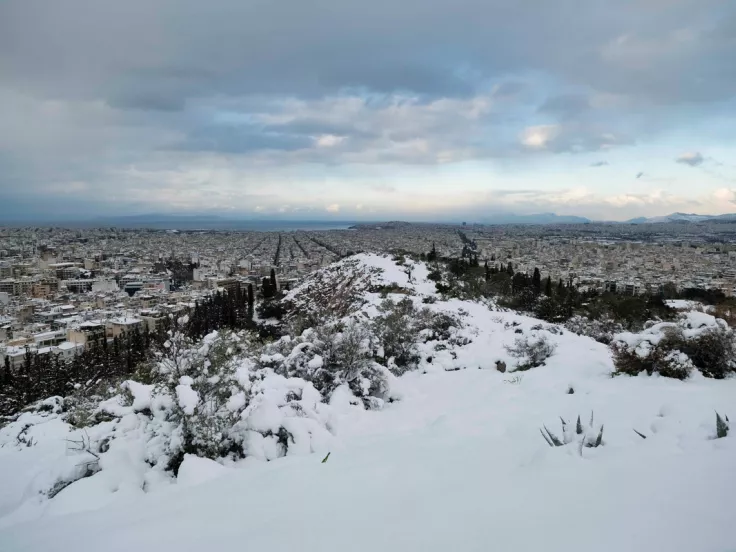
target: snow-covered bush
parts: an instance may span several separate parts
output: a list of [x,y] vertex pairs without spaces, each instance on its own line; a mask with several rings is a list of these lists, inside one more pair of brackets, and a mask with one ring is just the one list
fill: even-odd
[[393,364],[399,373],[406,371],[419,360],[417,353],[417,345],[419,341],[419,334],[423,328],[419,322],[418,312],[412,300],[408,297],[396,302],[389,299],[384,300],[379,306],[380,315],[373,320],[373,329],[378,343],[383,349],[383,357],[388,360],[393,358]]
[[724,321],[703,313],[689,312],[682,315],[676,323],[659,323],[651,325],[643,331],[638,333],[625,332],[616,335],[611,347],[617,372],[634,375],[644,372],[682,379],[687,378],[693,368],[698,368],[706,377],[723,378],[736,367],[736,336]]
[[584,316],[575,315],[564,323],[564,327],[568,330],[576,334],[590,337],[601,343],[610,344],[616,334],[624,331],[624,327],[609,316],[605,315],[598,319],[591,319]]
[[410,297],[396,302],[386,298],[378,307],[379,315],[373,319],[371,330],[379,349],[378,356],[385,359],[391,371],[398,375],[414,368],[419,360],[418,343],[432,341],[446,341],[453,345],[465,345],[466,341],[461,342],[455,339],[454,330],[462,326],[459,319],[446,313],[434,311],[427,307],[418,309]]
[[266,346],[258,361],[259,367],[268,368],[285,377],[299,377],[311,383],[327,399],[340,385],[347,385],[355,396],[362,399],[366,407],[378,407],[388,397],[390,373],[387,368],[376,363],[372,358],[370,329],[367,325],[354,321],[344,323],[326,324],[315,329],[306,330],[301,336],[294,338],[286,336],[271,345]]
[[100,403],[96,414],[104,413],[117,425],[124,425],[128,431],[110,433],[109,439],[134,441],[143,448],[146,463],[161,471],[177,472],[186,454],[212,459],[255,457],[271,459],[287,454],[293,445],[299,450],[311,450],[311,440],[327,434],[325,417],[321,412],[322,396],[311,384],[303,379],[283,376],[266,366],[257,366],[252,357],[258,349],[248,341],[247,334],[220,334],[214,332],[196,344],[179,333],[171,336],[150,375],[152,383],[144,384],[131,380],[124,382],[120,393]]
[[522,371],[543,365],[547,359],[554,353],[556,347],[544,334],[538,334],[529,336],[519,337],[515,339],[514,345],[505,347],[509,355],[520,360],[516,366],[515,371]]

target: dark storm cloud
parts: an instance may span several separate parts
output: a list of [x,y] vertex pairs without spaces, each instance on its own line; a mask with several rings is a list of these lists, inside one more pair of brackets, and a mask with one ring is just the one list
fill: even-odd
[[566,94],[552,97],[548,99],[539,107],[538,112],[545,114],[550,114],[559,116],[563,118],[568,118],[577,116],[590,108],[590,101],[588,97],[580,94]]
[[733,5],[715,0],[679,1],[662,10],[659,1],[589,2],[531,0],[515,3],[499,0],[439,0],[428,4],[418,0],[361,2],[334,0],[319,3],[222,0],[205,3],[193,0],[64,1],[9,0],[0,7],[0,65],[5,78],[31,92],[50,97],[136,97],[142,87],[144,98],[170,98],[175,106],[187,97],[225,94],[280,93],[290,95],[320,95],[351,86],[386,92],[405,90],[434,95],[469,95],[481,79],[504,73],[544,69],[581,84],[672,101],[730,97],[736,84],[735,72],[722,70],[734,53],[734,40],[726,17],[733,14]]
[[263,131],[258,127],[243,125],[219,125],[196,128],[184,141],[169,146],[174,150],[197,151],[209,151],[227,153],[242,153],[268,150],[293,151],[309,147],[313,141],[310,137],[293,133],[281,133],[270,131]]

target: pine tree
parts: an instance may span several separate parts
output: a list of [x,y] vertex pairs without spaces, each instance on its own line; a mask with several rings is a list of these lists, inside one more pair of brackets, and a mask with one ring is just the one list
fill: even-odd
[[535,293],[539,294],[541,291],[541,274],[538,268],[535,266],[532,278],[532,286],[535,292]]
[[509,262],[507,265],[506,270],[509,275],[513,277],[514,273],[513,267],[511,262],[509,260]]
[[548,276],[545,281],[545,290],[544,292],[547,297],[551,297],[552,295],[552,283],[551,278],[548,274]]
[[10,393],[10,387],[12,384],[12,374],[10,360],[10,356],[5,356],[4,361],[4,368],[0,376],[0,392],[5,393]]
[[247,301],[249,306],[251,309],[254,303],[254,294],[253,285],[254,284],[250,283],[248,284]]

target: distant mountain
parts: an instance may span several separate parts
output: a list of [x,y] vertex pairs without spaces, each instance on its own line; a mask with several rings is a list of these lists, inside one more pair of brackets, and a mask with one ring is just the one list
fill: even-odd
[[511,213],[495,213],[483,217],[479,222],[486,224],[579,224],[592,222],[588,218],[568,215],[558,215],[554,213],[543,213],[524,215],[519,215]]
[[676,212],[669,215],[654,217],[640,217],[628,220],[627,223],[635,224],[656,223],[693,223],[709,221],[720,222],[736,221],[736,214],[712,215],[703,215],[691,213],[686,213]]
[[302,220],[282,219],[275,217],[246,218],[226,217],[208,214],[198,215],[180,214],[145,214],[140,215],[109,217],[101,217],[80,222],[76,226],[91,227],[112,227],[138,229],[175,230],[191,231],[204,230],[277,231],[312,230],[323,230],[349,228],[355,221],[325,220]]

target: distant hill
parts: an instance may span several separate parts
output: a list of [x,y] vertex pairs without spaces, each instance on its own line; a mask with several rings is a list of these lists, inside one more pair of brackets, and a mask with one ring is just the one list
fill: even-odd
[[633,224],[660,223],[695,223],[708,221],[725,222],[736,221],[736,214],[710,215],[703,215],[691,213],[686,213],[676,212],[668,215],[655,217],[640,217],[631,219],[625,222]]
[[579,224],[592,222],[588,218],[569,215],[558,215],[554,213],[543,213],[524,215],[519,215],[511,213],[495,213],[482,217],[478,222],[486,224]]

